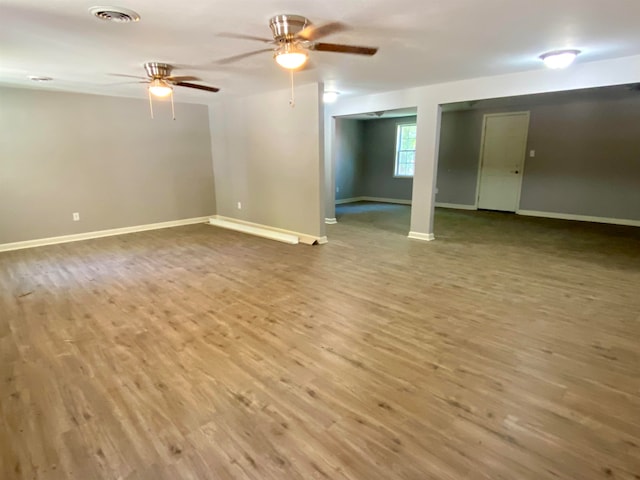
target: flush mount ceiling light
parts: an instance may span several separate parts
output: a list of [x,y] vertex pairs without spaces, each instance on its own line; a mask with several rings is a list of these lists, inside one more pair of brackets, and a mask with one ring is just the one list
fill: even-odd
[[37,76],[32,75],[28,76],[29,79],[36,82],[43,82],[52,81],[53,79],[52,77],[44,76]]
[[149,92],[153,95],[159,97],[166,97],[172,93],[172,87],[168,83],[161,79],[157,78],[151,81],[148,88]]
[[334,91],[325,91],[323,95],[323,102],[326,103],[333,103],[337,100],[339,93],[340,92]]
[[557,50],[548,52],[543,54],[539,57],[545,64],[548,68],[555,69],[560,69],[565,68],[572,64],[575,59],[580,52],[579,50],[573,49],[567,49],[565,50]]
[[125,23],[136,22],[140,20],[140,15],[136,12],[126,8],[111,6],[94,6],[89,9],[89,12],[101,20],[106,21],[120,23]]
[[285,43],[275,51],[274,57],[277,63],[284,68],[290,70],[294,70],[299,68],[305,64],[308,58],[308,54],[301,48],[291,43]]

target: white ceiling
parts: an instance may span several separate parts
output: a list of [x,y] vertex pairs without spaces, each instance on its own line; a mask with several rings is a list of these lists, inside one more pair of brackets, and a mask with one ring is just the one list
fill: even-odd
[[[283,13],[302,14],[317,24],[340,20],[352,27],[349,31],[330,36],[322,41],[380,47],[379,52],[372,58],[319,52],[310,53],[315,69],[294,74],[297,84],[324,81],[327,89],[340,91],[342,95],[361,94],[468,78],[544,68],[536,57],[547,50],[572,47],[584,51],[577,61],[586,62],[640,54],[640,2],[636,0],[517,0],[294,0],[115,0],[115,5],[136,10],[141,16],[141,22],[125,24],[103,22],[90,15],[90,6],[111,4],[105,0],[88,1],[68,0],[3,0],[0,4],[0,84],[145,98],[146,92],[143,85],[118,85],[121,79],[106,74],[111,73],[143,75],[143,62],[156,61],[192,66],[173,72],[179,75],[196,74],[207,84],[221,87],[221,93],[213,94],[182,88],[176,90],[176,101],[204,102],[230,95],[240,95],[289,87],[289,75],[274,63],[269,52],[225,66],[215,65],[214,60],[264,47],[262,43],[217,36],[223,31],[270,37],[268,21],[271,16]],[[54,77],[54,82],[37,84],[27,79],[27,75],[44,75]]]
[[[640,99],[640,83],[628,84],[554,92],[486,99],[452,103],[442,105],[442,112],[449,112],[465,110],[510,109],[517,107],[528,108],[538,105],[556,104],[567,102],[602,100],[607,101],[630,101]],[[406,108],[363,113],[339,116],[340,118],[352,120],[372,120],[408,117],[417,115],[417,107]]]
[[409,108],[397,109],[363,113],[348,115],[340,116],[340,118],[356,120],[375,120],[382,119],[397,118],[408,117],[417,115],[417,107],[411,107]]

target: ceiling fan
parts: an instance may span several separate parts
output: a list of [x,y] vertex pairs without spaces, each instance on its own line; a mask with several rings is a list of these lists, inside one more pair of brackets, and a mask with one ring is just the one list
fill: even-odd
[[148,62],[143,65],[146,71],[147,77],[137,76],[122,74],[110,74],[115,76],[135,78],[143,81],[138,83],[147,83],[150,94],[160,97],[164,97],[170,95],[173,90],[172,86],[179,86],[197,89],[212,92],[218,92],[219,88],[202,85],[188,82],[201,80],[197,77],[191,76],[170,76],[174,66],[165,63],[153,62]]
[[136,76],[123,74],[110,74],[116,76],[140,79],[140,83],[148,84],[148,88],[151,117],[153,118],[153,111],[152,96],[161,97],[171,96],[172,110],[173,119],[175,120],[175,114],[173,102],[173,86],[178,86],[196,89],[215,93],[219,91],[219,88],[193,83],[189,82],[201,80],[197,77],[193,76],[172,76],[171,73],[174,67],[166,63],[154,62],[148,62],[143,65],[146,71],[147,77]]
[[266,39],[249,35],[227,33],[220,36],[260,41],[275,46],[225,58],[216,63],[225,64],[264,52],[272,51],[276,62],[285,69],[295,70],[303,66],[308,60],[308,51],[311,50],[338,53],[344,53],[371,56],[377,52],[379,48],[319,42],[317,40],[334,33],[348,29],[347,25],[337,22],[332,22],[317,26],[313,25],[307,18],[299,15],[284,14],[275,16],[270,19],[269,26],[272,31],[273,39]]

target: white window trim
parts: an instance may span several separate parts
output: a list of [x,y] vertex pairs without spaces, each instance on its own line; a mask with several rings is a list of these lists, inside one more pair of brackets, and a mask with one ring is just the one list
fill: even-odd
[[[400,135],[399,134],[400,130],[399,127],[407,125],[412,125],[417,127],[417,122],[400,122],[396,123],[396,139],[394,149],[393,178],[406,179],[410,179],[414,178],[414,175],[396,175],[397,168],[398,154],[398,144]],[[415,167],[415,160],[414,162],[414,169]]]

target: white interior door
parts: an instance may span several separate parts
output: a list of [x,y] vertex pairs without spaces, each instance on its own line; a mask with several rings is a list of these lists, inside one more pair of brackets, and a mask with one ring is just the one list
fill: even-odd
[[478,208],[502,211],[515,212],[519,208],[520,193],[525,156],[529,121],[529,112],[517,112],[505,114],[491,114],[485,115],[478,192]]

